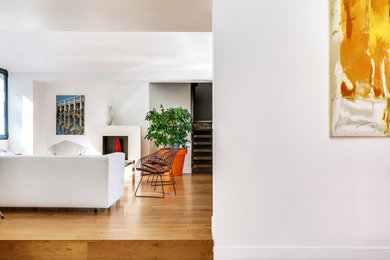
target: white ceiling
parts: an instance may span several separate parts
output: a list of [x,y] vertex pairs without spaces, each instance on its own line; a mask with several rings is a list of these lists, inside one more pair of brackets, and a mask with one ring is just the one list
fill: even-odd
[[212,70],[212,33],[148,32],[29,32],[15,32],[9,31],[0,33],[0,67],[6,68],[11,72],[63,72],[86,71],[153,71],[176,70]]
[[86,71],[127,71],[206,70],[211,72],[212,60],[211,12],[212,0],[0,0],[0,67],[6,68],[11,72],[63,72]]
[[164,31],[171,32],[175,31],[180,32],[211,32],[212,28],[212,0],[0,0],[0,30],[21,31],[123,31]]

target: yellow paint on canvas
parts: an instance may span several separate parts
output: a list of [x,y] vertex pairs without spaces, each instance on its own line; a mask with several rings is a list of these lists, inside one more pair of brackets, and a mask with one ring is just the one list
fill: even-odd
[[[390,45],[390,5],[389,0],[340,0],[340,23],[342,38],[340,45],[340,63],[348,81],[341,83],[339,87],[341,96],[350,100],[361,99],[386,99],[389,104],[390,83],[390,59],[389,55]],[[389,111],[390,104],[383,112],[383,120],[388,124],[384,134],[389,135]]]

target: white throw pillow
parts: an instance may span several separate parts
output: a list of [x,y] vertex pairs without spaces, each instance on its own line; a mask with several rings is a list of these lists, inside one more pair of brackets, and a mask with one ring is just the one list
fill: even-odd
[[0,149],[0,156],[11,155],[16,155],[12,152],[8,151],[4,149]]
[[86,151],[85,147],[79,144],[69,141],[66,140],[51,146],[48,150],[49,153],[56,156],[79,156],[83,155],[87,152]]

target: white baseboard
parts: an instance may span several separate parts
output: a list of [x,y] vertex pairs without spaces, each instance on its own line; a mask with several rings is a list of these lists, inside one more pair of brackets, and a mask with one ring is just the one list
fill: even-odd
[[390,247],[367,248],[359,247],[338,247],[298,248],[279,248],[245,247],[214,247],[214,259],[217,260],[390,260]]

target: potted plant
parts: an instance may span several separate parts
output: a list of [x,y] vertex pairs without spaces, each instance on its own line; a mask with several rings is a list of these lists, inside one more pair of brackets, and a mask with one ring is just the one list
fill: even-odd
[[180,148],[174,159],[173,168],[173,176],[182,175],[185,155],[187,154],[187,145],[190,141],[188,136],[192,133],[193,123],[192,117],[188,110],[181,107],[177,108],[170,108],[166,109],[160,104],[160,111],[158,111],[154,108],[146,114],[145,120],[151,122],[145,137],[147,140],[154,141],[154,145],[158,147],[162,146],[167,147]]

